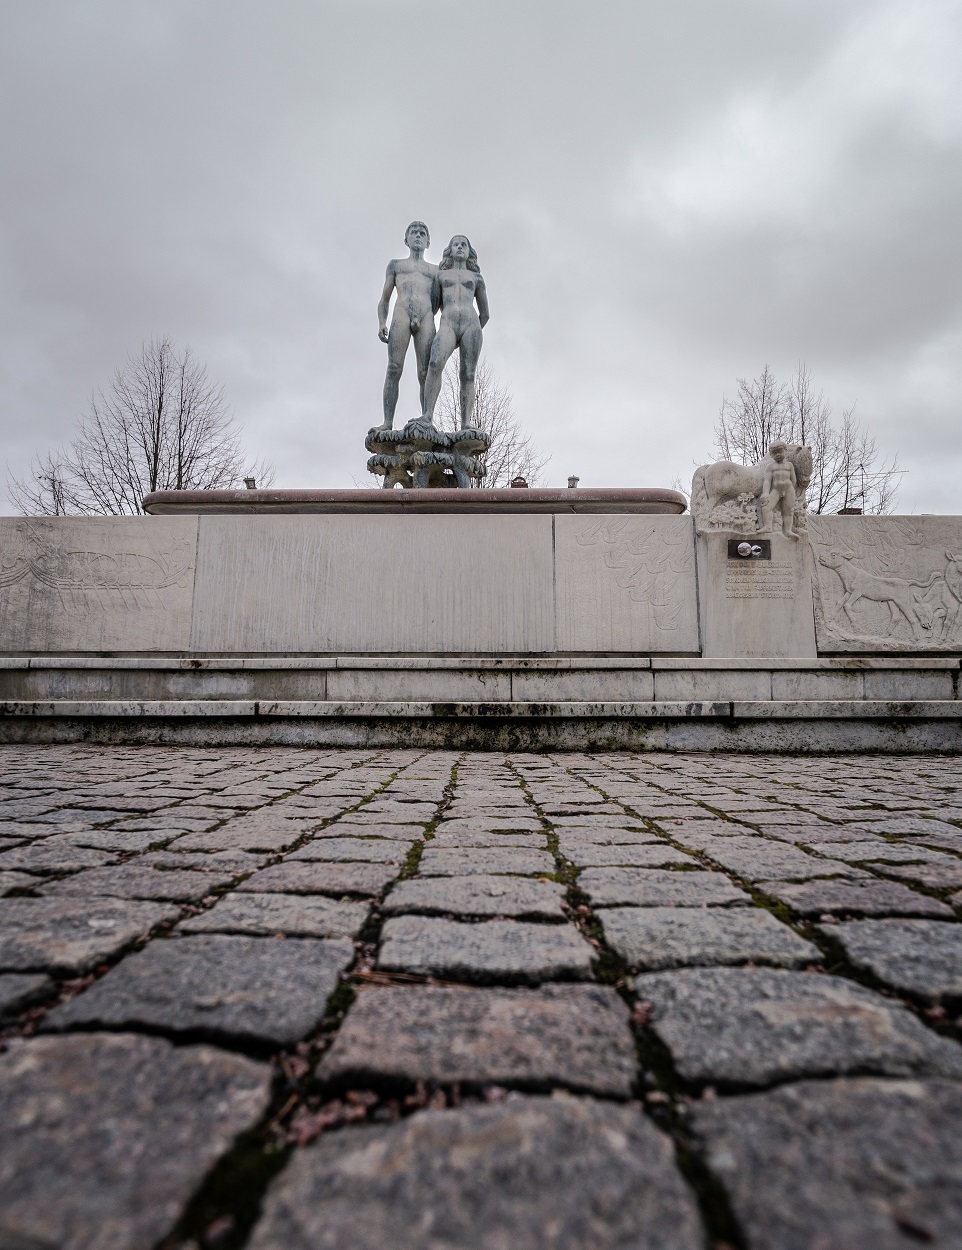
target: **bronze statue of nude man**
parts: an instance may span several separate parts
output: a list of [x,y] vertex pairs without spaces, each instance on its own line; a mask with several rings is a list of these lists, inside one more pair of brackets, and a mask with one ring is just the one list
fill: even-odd
[[480,271],[476,252],[465,235],[454,235],[444,252],[437,277],[441,318],[431,349],[426,381],[424,386],[422,420],[433,424],[433,415],[440,393],[445,365],[455,349],[460,348],[460,387],[461,429],[470,428],[474,417],[476,385],[476,371],[482,345],[482,329],[490,318],[485,283]]
[[[431,242],[426,224],[420,221],[412,221],[405,232],[405,241],[410,253],[408,258],[391,260],[387,267],[382,295],[378,305],[379,339],[388,345],[388,363],[383,394],[384,423],[378,429],[392,430],[398,398],[400,380],[408,347],[413,336],[422,406],[430,353],[435,334],[434,315],[438,308],[437,267],[422,258]],[[388,331],[387,320],[392,292],[396,293],[393,319]]]

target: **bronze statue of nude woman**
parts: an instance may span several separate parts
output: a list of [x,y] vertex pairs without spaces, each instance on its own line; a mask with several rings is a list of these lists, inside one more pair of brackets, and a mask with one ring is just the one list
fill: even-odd
[[433,424],[433,416],[440,392],[444,368],[455,348],[460,351],[460,400],[462,429],[472,428],[475,405],[475,377],[482,344],[482,329],[490,318],[485,283],[480,271],[476,252],[465,235],[454,235],[444,252],[437,275],[441,317],[431,347],[424,392],[422,420]]

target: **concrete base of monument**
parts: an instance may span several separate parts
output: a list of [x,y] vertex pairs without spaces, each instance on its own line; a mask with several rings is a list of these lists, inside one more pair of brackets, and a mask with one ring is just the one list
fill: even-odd
[[446,747],[460,749],[629,749],[808,752],[850,750],[962,752],[961,666],[958,658],[698,659],[679,657],[448,657],[394,656],[177,658],[44,656],[0,658],[0,741],[219,744],[275,744]]

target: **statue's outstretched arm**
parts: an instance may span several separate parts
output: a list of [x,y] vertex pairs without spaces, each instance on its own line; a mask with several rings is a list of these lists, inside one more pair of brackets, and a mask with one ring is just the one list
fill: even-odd
[[475,292],[480,324],[483,329],[489,319],[489,308],[485,283],[483,278],[479,276]]

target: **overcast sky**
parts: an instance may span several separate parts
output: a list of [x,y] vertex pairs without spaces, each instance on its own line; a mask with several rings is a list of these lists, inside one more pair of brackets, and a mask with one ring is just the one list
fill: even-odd
[[[932,0],[437,0],[0,0],[0,377],[4,462],[23,473],[35,451],[66,439],[91,395],[144,339],[165,334],[191,346],[225,388],[251,454],[275,461],[278,487],[369,485],[363,436],[379,419],[386,350],[377,338],[376,307],[388,258],[405,255],[403,229],[413,217],[429,223],[435,263],[451,233],[467,233],[478,251],[492,306],[483,355],[514,396],[517,417],[550,457],[548,485],[578,473],[584,486],[669,486],[711,455],[721,395],[768,363],[782,377],[804,358],[838,413],[849,404],[907,469],[899,510],[962,513],[962,3]],[[416,376],[409,356],[397,424],[417,414]]]

